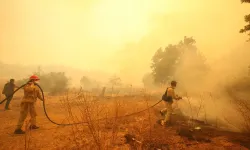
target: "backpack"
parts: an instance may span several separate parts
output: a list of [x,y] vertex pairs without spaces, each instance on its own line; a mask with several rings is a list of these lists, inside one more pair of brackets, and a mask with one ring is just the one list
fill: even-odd
[[7,89],[8,84],[7,82],[4,86],[2,93],[3,94],[5,94]]
[[162,100],[166,101],[167,102],[172,102],[173,101],[171,96],[167,96],[168,87],[165,92],[162,96]]

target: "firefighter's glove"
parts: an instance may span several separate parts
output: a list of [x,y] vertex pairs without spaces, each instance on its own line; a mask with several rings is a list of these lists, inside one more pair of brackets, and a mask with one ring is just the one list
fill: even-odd
[[178,97],[177,100],[181,100],[182,98],[183,97]]

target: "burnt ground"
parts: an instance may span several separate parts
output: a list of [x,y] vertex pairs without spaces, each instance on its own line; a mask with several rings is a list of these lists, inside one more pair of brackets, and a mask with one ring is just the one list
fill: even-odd
[[[138,140],[143,136],[142,148],[145,149],[167,149],[165,150],[172,149],[231,149],[250,149],[250,135],[242,133],[234,132],[223,130],[214,126],[207,124],[203,121],[192,119],[189,120],[186,116],[185,118],[182,113],[177,111],[175,112],[176,114],[172,116],[171,124],[164,126],[160,125],[160,119],[161,117],[159,113],[159,109],[155,109],[151,112],[153,112],[154,116],[152,120],[152,126],[150,130],[146,131],[140,136],[138,136]],[[133,148],[137,147],[134,145],[138,145],[138,142],[134,141],[127,137],[127,140]],[[128,134],[125,136],[133,136],[136,140],[136,134]],[[201,128],[195,128],[199,126]]]

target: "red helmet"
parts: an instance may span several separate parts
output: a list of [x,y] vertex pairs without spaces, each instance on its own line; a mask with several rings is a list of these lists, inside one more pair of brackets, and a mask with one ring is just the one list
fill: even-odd
[[37,81],[40,80],[38,76],[34,75],[33,75],[28,79],[33,80]]

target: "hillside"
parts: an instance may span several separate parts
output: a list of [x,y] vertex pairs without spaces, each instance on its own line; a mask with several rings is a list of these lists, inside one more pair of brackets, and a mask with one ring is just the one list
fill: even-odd
[[[47,73],[52,72],[65,72],[66,74],[70,79],[71,85],[78,86],[80,85],[80,80],[82,76],[88,76],[92,78],[93,79],[103,82],[107,82],[111,75],[111,74],[105,72],[92,70],[93,71],[87,71],[70,67],[64,66],[52,65],[48,65],[46,66],[40,66],[43,72]],[[39,66],[32,66],[16,64],[6,64],[2,62],[0,62],[0,83],[8,81],[11,78],[13,78],[17,80],[29,77],[33,72],[37,71],[38,67]]]

